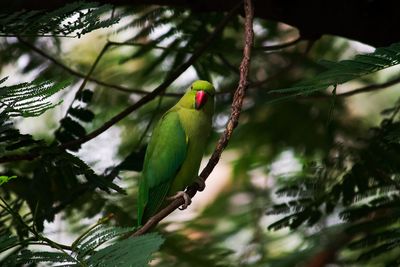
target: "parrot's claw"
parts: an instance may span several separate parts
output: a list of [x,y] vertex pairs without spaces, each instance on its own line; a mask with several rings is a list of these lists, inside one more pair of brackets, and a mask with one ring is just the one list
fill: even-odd
[[167,198],[167,200],[171,200],[169,201],[175,200],[179,198],[183,197],[183,198],[185,202],[180,208],[179,206],[179,210],[183,210],[187,208],[191,203],[191,199],[189,195],[186,192],[182,191],[178,191],[175,195]]
[[195,181],[195,182],[198,186],[198,191],[200,192],[204,190],[205,188],[205,182],[204,178],[203,178],[200,176],[198,176],[196,180]]

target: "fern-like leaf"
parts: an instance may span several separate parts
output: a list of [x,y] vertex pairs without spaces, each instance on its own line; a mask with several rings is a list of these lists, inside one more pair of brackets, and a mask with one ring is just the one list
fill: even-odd
[[[29,117],[38,116],[42,114],[46,111],[61,103],[61,101],[54,104],[46,100],[53,95],[66,87],[71,83],[67,80],[59,83],[55,83],[50,81],[42,81],[36,80],[30,83],[25,83],[9,86],[0,87],[0,111],[5,112],[8,117],[14,117],[18,116]],[[1,84],[8,78],[3,78],[0,82]]]
[[7,234],[3,234],[1,235],[0,236],[0,252],[6,251],[6,250],[15,245],[18,243],[18,238],[15,236],[14,236]]
[[89,266],[101,266],[138,267],[146,266],[150,259],[152,253],[158,250],[161,245],[164,241],[162,237],[156,233],[152,233],[146,235],[127,239],[117,242],[114,244],[98,251],[89,258],[87,262]]
[[293,87],[270,91],[273,93],[285,94],[286,96],[295,95],[309,94],[319,90],[323,90],[331,86],[335,86],[374,72],[391,67],[400,63],[400,43],[395,43],[388,47],[378,48],[372,53],[357,55],[353,60],[345,60],[337,62],[329,62],[329,64],[323,64],[329,69],[317,75],[313,78],[302,82]]
[[100,28],[108,27],[118,22],[120,18],[115,16],[106,18],[104,14],[111,11],[112,7],[111,5],[99,5],[94,3],[79,1],[81,2],[74,2],[52,11],[19,11],[12,14],[0,14],[0,35],[13,36],[35,35],[33,36],[53,35],[77,37]]
[[61,252],[36,251],[24,250],[23,250],[13,259],[14,261],[14,266],[17,266],[17,264],[23,264],[40,263],[47,262],[56,264],[57,263],[66,262],[70,262],[70,263],[75,261],[73,257],[65,253]]
[[118,236],[120,236],[133,231],[135,229],[132,227],[107,227],[99,226],[94,229],[77,243],[76,245],[78,256],[81,257],[85,256],[88,252],[93,250],[108,241]]

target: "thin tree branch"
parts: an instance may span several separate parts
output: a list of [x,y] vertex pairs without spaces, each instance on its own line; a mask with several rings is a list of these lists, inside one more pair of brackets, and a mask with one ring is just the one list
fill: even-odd
[[231,70],[231,71],[239,76],[240,74],[239,70],[234,65],[230,63],[228,59],[221,53],[217,53],[217,56],[226,67]]
[[[220,159],[222,151],[224,150],[228,143],[234,130],[238,123],[243,101],[248,85],[249,70],[251,51],[253,44],[253,18],[254,12],[252,0],[244,0],[245,20],[245,40],[243,52],[243,58],[240,67],[240,78],[239,83],[234,95],[231,111],[231,115],[227,123],[225,131],[221,136],[211,157],[206,166],[202,171],[200,175],[204,180],[206,180]],[[145,225],[134,233],[131,236],[137,236],[145,234],[158,224],[160,221],[184,203],[183,197],[171,202],[166,208],[165,208],[149,219]],[[199,188],[197,184],[194,184],[189,187],[186,192],[192,197],[196,194]]]
[[392,86],[397,84],[400,83],[400,77],[399,77],[383,83],[377,84],[368,85],[363,87],[346,92],[338,94],[333,95],[331,94],[318,94],[302,96],[298,96],[298,98],[303,99],[330,99],[333,97],[339,98],[337,97],[343,98],[350,97],[359,94],[377,91],[380,90],[385,89]]
[[387,88],[388,87],[392,86],[398,83],[400,83],[400,77],[399,77],[392,80],[385,82],[386,83],[374,84],[370,85],[349,91],[344,93],[338,94],[336,94],[336,97],[349,97],[357,94],[370,92]]
[[170,50],[178,53],[193,54],[194,52],[194,51],[185,47],[179,47],[173,48],[162,46],[155,45],[151,44],[151,42],[146,43],[128,42],[122,42],[110,41],[111,44],[117,46],[130,46],[147,47],[151,47],[152,49],[165,50]]
[[[59,67],[69,73],[77,77],[84,78],[86,77],[86,74],[81,73],[67,66],[61,62],[37,47],[21,38],[20,36],[16,36],[19,42],[30,48],[30,49],[43,57],[47,59],[55,65]],[[140,95],[145,95],[150,92],[138,89],[130,88],[118,85],[105,82],[92,77],[88,77],[87,80],[95,83],[99,85],[114,89],[122,92],[139,94]],[[168,96],[178,97],[182,94],[174,93],[166,93],[163,95]],[[111,46],[112,45],[122,45],[125,43],[109,42]],[[124,45],[131,45],[133,44],[127,43]],[[158,47],[154,48],[162,49]]]
[[90,77],[100,61],[103,56],[107,51],[110,46],[111,46],[109,42],[107,40],[107,43],[105,44],[100,52],[96,58],[89,71],[84,77],[84,79],[77,92],[76,95],[81,91],[83,90],[87,83]]
[[[70,104],[68,108],[64,117],[67,117],[68,113],[71,111],[73,104],[82,90],[84,89],[87,83],[93,72],[97,66],[103,56],[107,51],[110,46],[111,45],[107,42],[103,47],[102,49],[96,58],[94,62],[91,66],[87,74],[85,75],[83,80],[80,86],[76,92],[74,98]],[[59,131],[61,127],[61,125],[60,125],[57,131]]]
[[[281,69],[267,78],[263,80],[251,82],[249,84],[249,88],[247,89],[264,89],[261,87],[280,77],[281,75],[286,74],[295,66],[298,61],[298,59],[292,61],[286,66]],[[315,42],[316,41],[308,41],[305,48],[304,53],[305,56],[309,53],[311,49]],[[270,89],[265,89],[266,92],[272,90]]]
[[255,51],[272,51],[279,50],[295,45],[302,40],[303,40],[301,36],[300,36],[295,39],[291,41],[285,43],[274,45],[267,46],[255,47],[254,48]]
[[[55,65],[59,67],[69,73],[73,75],[85,79],[86,75],[75,70],[67,66],[60,61],[56,59],[42,50],[30,43],[22,39],[21,36],[17,36],[17,39],[23,44],[38,54],[47,59]],[[108,83],[104,81],[97,79],[93,77],[88,77],[88,80],[97,84],[103,86],[123,92],[141,95],[145,95],[151,93],[140,89],[131,88],[119,85]],[[144,43],[133,43],[121,42],[109,41],[108,44],[115,46],[138,46],[140,47],[148,45]],[[300,41],[300,37],[293,41],[284,44],[273,46],[264,47],[265,50],[269,50],[280,49],[284,48],[290,45],[293,45]],[[217,55],[223,63],[233,71],[239,75],[239,71],[228,61],[226,59],[223,55],[219,53]],[[268,78],[266,80],[260,81],[250,82],[249,88],[254,88],[266,83],[272,79]],[[180,93],[176,93],[166,92],[163,96],[172,97],[180,97],[184,94]],[[189,54],[193,54],[193,51],[183,50],[180,49],[176,52],[181,52]],[[167,49],[166,47],[158,46],[152,46],[153,49],[158,49],[163,50]],[[219,95],[232,93],[231,91],[221,91],[216,93]],[[257,49],[262,50],[263,46]]]

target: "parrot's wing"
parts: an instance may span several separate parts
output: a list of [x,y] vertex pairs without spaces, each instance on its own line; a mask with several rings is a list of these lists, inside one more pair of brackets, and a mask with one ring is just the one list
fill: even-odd
[[178,113],[174,111],[170,111],[164,115],[154,131],[148,147],[144,164],[143,175],[139,188],[139,193],[138,214],[139,224],[141,224],[143,218],[146,220],[157,212],[166,197],[172,183],[186,157],[188,142],[187,136],[181,124]]

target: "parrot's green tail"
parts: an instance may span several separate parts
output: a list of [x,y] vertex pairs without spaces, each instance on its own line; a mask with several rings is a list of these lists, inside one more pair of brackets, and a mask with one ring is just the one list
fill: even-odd
[[[169,181],[165,183],[163,183],[156,187],[150,190],[149,194],[149,198],[153,198],[151,199],[155,201],[147,201],[147,204],[146,202],[139,199],[138,214],[138,226],[143,225],[153,216],[160,210],[165,207],[169,203],[165,201],[164,201],[166,197],[168,190],[168,189],[164,187],[170,187]],[[139,196],[144,196],[143,192],[142,194],[139,194]],[[143,205],[139,205],[142,204],[143,202]]]

